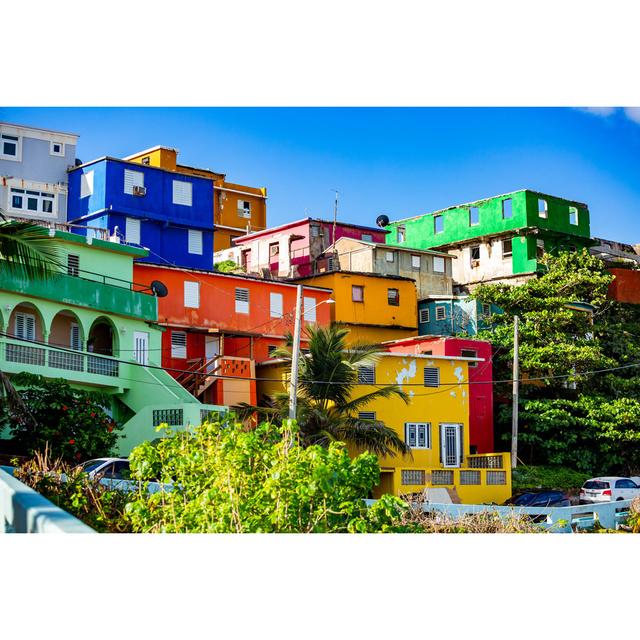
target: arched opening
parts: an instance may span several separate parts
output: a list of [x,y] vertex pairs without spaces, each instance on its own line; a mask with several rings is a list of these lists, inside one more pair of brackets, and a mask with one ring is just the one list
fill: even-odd
[[81,322],[75,314],[67,309],[57,313],[52,320],[49,335],[48,344],[61,347],[60,349],[50,349],[49,365],[54,368],[69,370],[80,371],[84,370],[84,358],[82,354],[72,351],[83,351],[84,339]]
[[42,347],[28,344],[30,343],[44,343],[45,327],[41,313],[32,303],[24,302],[15,306],[11,313],[6,330],[10,341],[6,345],[5,357],[6,361],[38,366],[44,366],[46,361],[46,350]]
[[118,349],[117,330],[111,321],[105,317],[100,317],[93,322],[87,338],[86,350],[99,355],[114,356],[118,356]]

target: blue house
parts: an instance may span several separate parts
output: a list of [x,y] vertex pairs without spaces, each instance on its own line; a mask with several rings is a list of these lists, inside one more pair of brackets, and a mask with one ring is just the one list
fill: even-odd
[[480,330],[491,328],[491,316],[495,314],[501,314],[502,310],[495,305],[483,303],[468,296],[433,296],[418,301],[418,326],[420,335],[438,335],[445,336],[462,335],[475,336]]
[[93,235],[92,227],[105,228],[114,236],[129,244],[142,246],[149,250],[149,256],[143,261],[200,269],[213,269],[213,185],[211,180],[109,157],[105,157],[69,170],[69,221],[88,227],[85,235]]

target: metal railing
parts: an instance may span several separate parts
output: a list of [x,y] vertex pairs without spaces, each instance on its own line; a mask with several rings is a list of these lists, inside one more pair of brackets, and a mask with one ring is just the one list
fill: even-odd
[[474,469],[505,469],[505,454],[498,454],[492,453],[490,454],[474,454],[467,456],[467,467]]
[[108,229],[100,227],[87,226],[69,223],[65,223],[35,219],[16,217],[12,217],[12,219],[22,222],[28,222],[48,229],[64,231],[71,233],[76,233],[77,231],[90,232],[92,237],[106,241],[110,241],[110,233]]

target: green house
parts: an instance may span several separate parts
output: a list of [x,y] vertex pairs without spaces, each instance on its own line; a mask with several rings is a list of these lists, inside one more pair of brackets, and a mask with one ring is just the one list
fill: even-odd
[[529,190],[521,190],[506,194],[451,207],[435,212],[391,222],[387,228],[392,232],[385,237],[388,244],[424,249],[435,249],[448,252],[459,258],[453,261],[454,281],[458,284],[471,289],[482,282],[511,281],[518,283],[529,278],[538,271],[540,258],[545,252],[552,253],[591,247],[589,210],[586,204]]
[[124,436],[118,446],[120,455],[127,455],[136,444],[159,437],[154,427],[165,422],[178,429],[199,423],[208,412],[225,410],[221,407],[202,404],[161,368],[161,329],[157,327],[157,299],[150,290],[132,282],[134,258],[147,256],[146,250],[110,241],[106,233],[96,229],[97,236],[89,238],[64,231],[50,229],[49,234],[59,242],[60,272],[51,280],[34,280],[13,274],[0,262],[0,368],[9,375],[26,372],[53,378],[62,378],[77,388],[100,390],[112,396],[112,405],[108,408],[113,418],[124,424]]

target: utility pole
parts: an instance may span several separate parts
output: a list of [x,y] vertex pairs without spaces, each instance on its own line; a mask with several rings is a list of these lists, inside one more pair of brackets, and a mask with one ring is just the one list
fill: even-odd
[[303,286],[298,283],[297,289],[294,332],[292,354],[292,361],[290,378],[289,419],[296,419],[297,407],[298,372],[299,366],[302,304]]
[[334,244],[336,240],[336,227],[337,223],[338,201],[338,194],[339,194],[338,190],[334,190],[335,194],[334,211],[333,225],[332,240],[332,244]]
[[514,337],[513,360],[513,373],[512,422],[512,435],[511,458],[512,469],[516,469],[517,463],[518,433],[518,414],[519,392],[519,318],[516,314],[514,317]]

